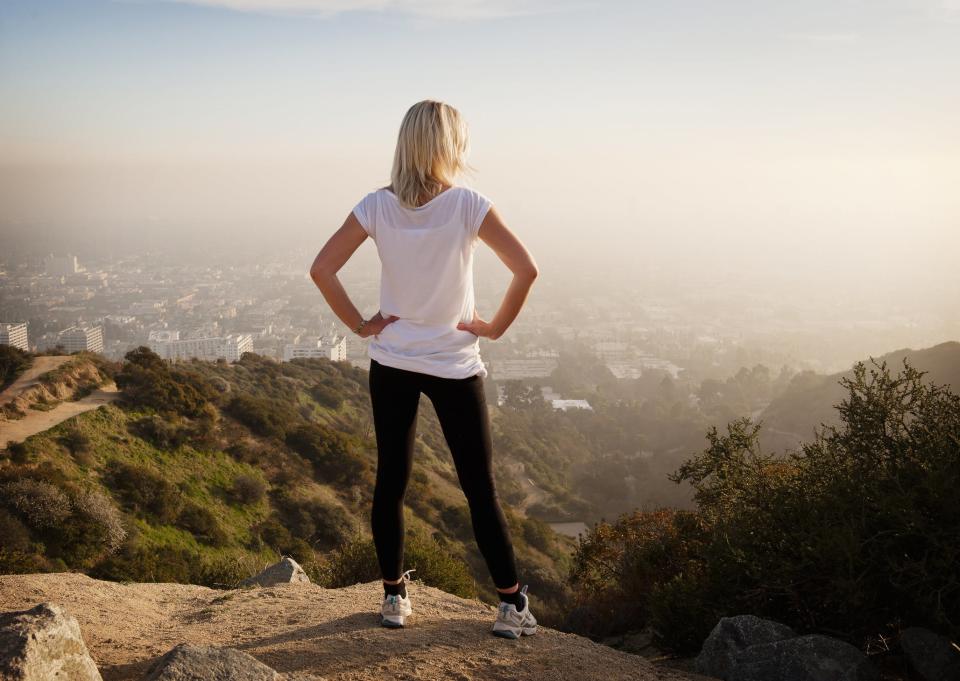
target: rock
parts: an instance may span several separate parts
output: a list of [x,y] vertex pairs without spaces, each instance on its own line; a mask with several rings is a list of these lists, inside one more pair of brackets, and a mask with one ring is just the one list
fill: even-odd
[[42,603],[29,610],[0,614],[0,681],[103,681],[101,676],[84,643],[77,620],[66,613],[62,607],[53,603]]
[[734,667],[726,677],[726,681],[768,681],[775,678],[784,681],[877,681],[880,675],[862,651],[839,639],[813,634],[748,647],[737,656]]
[[310,579],[300,565],[290,557],[285,557],[280,561],[270,566],[257,575],[241,582],[241,586],[258,586],[267,587],[290,583],[310,583]]
[[747,648],[754,645],[771,643],[796,637],[796,632],[788,626],[751,615],[742,615],[722,618],[713,629],[704,643],[702,649],[695,662],[696,672],[726,680],[734,668],[738,655]]
[[180,644],[166,654],[152,666],[145,681],[278,681],[281,677],[277,672],[250,655],[236,649],[184,644]]
[[927,629],[916,627],[912,627],[901,631],[900,644],[912,668],[926,681],[960,681],[960,652],[953,645],[950,640]]

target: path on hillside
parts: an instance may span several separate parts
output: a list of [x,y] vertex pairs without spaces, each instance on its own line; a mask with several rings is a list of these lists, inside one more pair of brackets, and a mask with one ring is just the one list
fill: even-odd
[[[80,574],[0,575],[0,611],[23,610],[45,601],[58,603],[78,620],[83,637],[105,681],[141,681],[153,660],[181,642],[232,647],[245,651],[283,674],[284,681],[379,681],[383,679],[480,681],[555,681],[566,678],[581,681],[690,681],[699,677],[656,666],[641,657],[607,647],[578,636],[540,627],[537,634],[512,641],[495,637],[489,632],[496,610],[476,600],[463,599],[413,581],[407,587],[415,610],[405,629],[385,629],[378,622],[382,591],[379,581],[326,590],[313,584],[293,584],[261,589],[215,590],[196,586],[172,584],[125,584],[97,581]],[[536,595],[531,593],[531,607],[536,614]]]
[[39,376],[60,366],[70,360],[70,356],[38,356],[33,358],[32,366],[17,378],[13,383],[0,393],[0,406],[7,404],[24,390],[37,384]]
[[49,429],[68,419],[114,401],[120,394],[116,385],[112,382],[102,386],[87,396],[75,401],[65,401],[48,411],[29,409],[23,418],[15,421],[0,421],[0,449],[5,448],[9,442],[19,443],[31,436]]

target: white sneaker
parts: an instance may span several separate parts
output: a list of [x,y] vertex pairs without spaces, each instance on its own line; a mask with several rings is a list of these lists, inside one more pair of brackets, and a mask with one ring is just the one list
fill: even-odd
[[523,609],[519,611],[512,603],[501,602],[499,606],[496,620],[493,625],[492,630],[493,634],[504,638],[517,639],[522,635],[531,635],[537,632],[537,622],[529,609],[529,599],[526,593],[528,585],[524,585],[520,591],[523,595]]
[[[402,597],[398,595],[386,595],[383,601],[381,611],[381,625],[390,628],[400,628],[404,627],[406,618],[412,614],[412,606],[408,593],[406,597]],[[415,571],[414,568],[403,573],[402,578],[405,583],[409,581],[409,573]]]

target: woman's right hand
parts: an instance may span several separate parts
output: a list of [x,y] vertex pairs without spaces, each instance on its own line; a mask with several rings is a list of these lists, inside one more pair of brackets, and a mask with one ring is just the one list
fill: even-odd
[[385,319],[379,310],[363,327],[359,333],[360,337],[365,338],[379,334],[386,326],[399,319],[399,317],[392,315]]
[[481,319],[474,308],[473,320],[469,322],[459,322],[456,328],[459,330],[465,330],[470,332],[479,337],[483,337],[495,340],[502,334],[495,332],[490,322]]

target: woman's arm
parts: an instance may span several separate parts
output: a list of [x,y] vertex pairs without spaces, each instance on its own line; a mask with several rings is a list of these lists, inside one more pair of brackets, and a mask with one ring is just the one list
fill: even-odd
[[512,280],[498,310],[490,322],[483,321],[475,314],[472,323],[459,323],[457,329],[468,330],[479,336],[483,336],[495,340],[502,336],[518,315],[539,272],[534,259],[514,233],[505,225],[495,206],[491,205],[479,229],[478,236],[492,249],[513,274]]
[[[311,278],[319,289],[334,313],[351,330],[355,330],[363,318],[348,296],[337,276],[338,272],[368,236],[352,211],[339,230],[331,236],[316,257],[310,269]],[[362,328],[360,335],[364,337],[380,333],[385,325],[397,319],[393,316],[385,321],[379,312]]]

